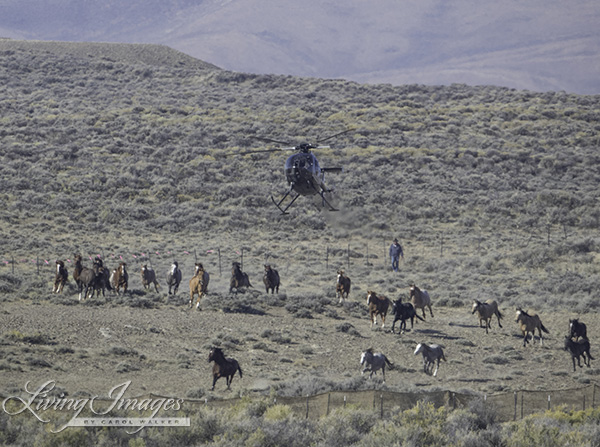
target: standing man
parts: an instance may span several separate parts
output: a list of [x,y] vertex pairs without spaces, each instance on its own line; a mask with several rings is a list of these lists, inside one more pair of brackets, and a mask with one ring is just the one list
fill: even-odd
[[389,255],[391,259],[392,268],[394,272],[398,272],[399,260],[401,256],[403,259],[403,250],[401,245],[399,244],[397,239],[395,239],[389,249]]

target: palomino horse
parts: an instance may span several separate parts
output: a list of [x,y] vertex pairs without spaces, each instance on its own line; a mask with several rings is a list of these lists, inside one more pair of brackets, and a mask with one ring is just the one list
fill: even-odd
[[83,299],[90,298],[93,296],[94,290],[96,283],[97,276],[95,270],[82,266],[82,255],[74,255],[75,265],[73,273],[73,277],[78,286],[79,294],[79,299],[81,302],[83,294]]
[[520,328],[523,334],[523,346],[525,347],[528,342],[528,334],[531,333],[533,342],[535,334],[535,329],[538,329],[540,340],[540,345],[543,345],[543,338],[542,331],[548,333],[550,332],[545,328],[537,314],[530,315],[526,312],[520,308],[516,308],[516,322],[520,324]]
[[390,300],[383,295],[379,296],[373,291],[368,291],[367,296],[367,304],[371,321],[371,328],[375,325],[377,325],[377,315],[379,315],[381,319],[382,323],[382,330],[385,326],[385,320],[390,304]]
[[53,289],[53,293],[62,293],[64,286],[68,280],[68,271],[65,266],[64,261],[60,260],[56,260],[56,267],[57,267],[54,284]]
[[362,372],[363,376],[366,371],[370,371],[369,379],[381,368],[383,379],[383,383],[385,383],[385,370],[386,364],[392,369],[394,365],[390,362],[388,358],[382,353],[373,353],[372,347],[362,352],[361,357],[360,364],[365,366]]
[[414,318],[420,319],[421,321],[425,321],[424,319],[417,315],[416,311],[411,303],[402,303],[401,297],[397,300],[392,303],[392,307],[391,312],[394,316],[394,318],[391,329],[392,333],[395,333],[394,326],[395,328],[395,323],[399,320],[401,321],[400,326],[400,330],[402,334],[406,329],[406,320],[410,319],[411,323],[411,330],[414,326]]
[[344,270],[338,270],[337,274],[336,291],[336,295],[339,299],[339,304],[342,304],[346,298],[348,298],[349,293],[351,288],[351,282],[350,278],[346,276]]
[[237,292],[241,287],[252,287],[249,280],[247,273],[242,272],[241,268],[241,264],[238,262],[232,262],[232,276],[230,282],[230,294],[234,288]]
[[143,265],[141,269],[141,277],[143,288],[148,290],[153,283],[156,292],[158,292],[159,286],[156,276],[155,271],[151,268],[147,267],[147,265]]
[[110,280],[112,286],[115,290],[118,296],[121,287],[123,288],[123,292],[126,293],[128,286],[128,278],[127,265],[125,262],[121,262],[117,268],[113,270],[111,275]]
[[200,263],[195,263],[195,272],[194,276],[190,279],[189,283],[190,291],[190,298],[189,307],[191,308],[193,305],[194,296],[198,295],[196,304],[196,308],[199,309],[200,301],[202,296],[207,293],[210,276],[204,269],[203,265]]
[[182,281],[182,273],[178,266],[178,264],[175,260],[167,274],[167,283],[169,287],[169,291],[168,292],[171,296],[173,288],[173,294],[176,294],[181,281]]
[[587,329],[584,323],[578,321],[578,319],[569,319],[569,326],[570,338],[577,340],[581,337],[587,339]]
[[276,292],[279,293],[280,277],[277,270],[273,269],[270,265],[264,265],[265,271],[263,278],[264,283],[266,288],[266,293],[269,293],[269,288],[272,294]]
[[486,335],[488,332],[488,328],[491,329],[491,320],[494,315],[496,315],[498,320],[499,327],[502,328],[501,321],[502,315],[498,309],[498,305],[496,301],[491,299],[483,303],[477,300],[474,300],[472,308],[472,314],[478,313],[480,327],[482,327],[482,322],[485,322]]
[[240,378],[242,378],[242,370],[238,362],[232,358],[226,359],[221,348],[212,348],[209,353],[208,362],[214,361],[213,370],[213,381],[211,390],[214,390],[217,380],[222,377],[226,378],[227,389],[229,389],[236,372],[239,372]]
[[576,371],[575,359],[577,358],[577,363],[579,367],[582,367],[580,359],[582,355],[585,364],[589,367],[591,366],[590,360],[595,358],[593,358],[590,353],[590,344],[587,338],[583,338],[578,341],[574,341],[570,336],[565,336],[564,345],[564,349],[570,353],[572,357],[573,371]]
[[425,320],[425,307],[429,307],[428,308],[433,319],[433,314],[431,304],[431,300],[429,295],[427,291],[419,289],[416,285],[412,284],[410,287],[410,299],[415,309],[422,309],[423,317]]
[[[423,358],[423,364],[424,372],[435,377],[437,373],[439,366],[440,360],[446,361],[443,351],[442,347],[436,344],[428,345],[424,343],[419,343],[414,351],[414,355],[421,353]],[[432,374],[434,364],[435,362],[435,369]]]

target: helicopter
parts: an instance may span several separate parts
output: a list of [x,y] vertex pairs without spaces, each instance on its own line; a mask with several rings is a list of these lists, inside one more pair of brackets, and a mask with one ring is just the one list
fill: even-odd
[[[339,211],[326,199],[325,194],[334,191],[325,184],[324,176],[326,172],[342,172],[344,168],[338,167],[321,168],[317,158],[311,150],[314,149],[325,149],[330,147],[319,145],[318,144],[350,131],[353,129],[348,129],[344,131],[316,141],[317,145],[305,142],[294,146],[262,150],[248,151],[238,155],[245,155],[255,153],[260,153],[293,150],[297,152],[289,157],[285,161],[284,171],[289,188],[288,190],[278,202],[271,196],[272,201],[282,214],[288,214],[287,210],[291,207],[298,197],[303,196],[320,195],[323,207],[328,206],[330,211]],[[257,139],[268,142],[280,144],[288,144],[290,143],[268,138],[256,137]],[[291,193],[293,196],[291,201],[283,207],[281,206]]]

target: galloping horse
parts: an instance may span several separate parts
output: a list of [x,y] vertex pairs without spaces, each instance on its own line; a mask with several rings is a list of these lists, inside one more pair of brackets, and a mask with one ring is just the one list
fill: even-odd
[[227,389],[229,390],[235,373],[239,371],[240,378],[242,378],[242,370],[238,362],[232,358],[226,359],[221,348],[212,348],[209,353],[208,362],[214,361],[213,370],[213,381],[211,390],[214,390],[217,381],[221,376],[226,378]]
[[203,265],[200,263],[195,263],[195,272],[194,276],[190,279],[189,283],[190,291],[190,298],[189,307],[191,308],[193,305],[194,295],[198,294],[196,305],[196,309],[199,309],[200,301],[202,296],[207,292],[210,275],[204,269]]
[[429,295],[427,291],[419,289],[416,285],[412,284],[410,287],[410,298],[413,305],[416,309],[422,309],[423,317],[425,320],[425,307],[428,307],[432,318],[433,318],[433,314],[431,304],[431,300]]
[[537,328],[539,333],[540,341],[540,345],[543,345],[543,338],[542,331],[548,333],[550,332],[545,328],[537,314],[530,315],[526,312],[520,308],[516,308],[516,322],[519,323],[524,338],[523,341],[524,348],[528,342],[528,334],[531,333],[532,335],[532,343],[535,335],[535,329]]
[[383,353],[373,353],[372,347],[362,352],[361,357],[360,364],[365,366],[361,374],[363,374],[363,376],[366,371],[370,371],[369,379],[370,377],[371,379],[374,373],[375,375],[377,370],[381,369],[383,378],[383,383],[385,383],[385,370],[386,364],[392,369],[394,365],[389,360]]
[[100,292],[102,292],[102,296],[105,296],[105,289],[111,291],[110,278],[109,270],[104,267],[102,259],[98,256],[93,263],[93,268],[96,273],[96,281],[95,288],[96,296],[100,296]]
[[385,326],[385,320],[390,304],[390,300],[383,295],[379,296],[373,291],[368,291],[367,296],[367,305],[369,309],[369,313],[371,321],[371,328],[375,325],[377,325],[377,315],[379,315],[382,321],[382,330]]
[[230,282],[230,294],[235,288],[237,292],[241,287],[252,287],[249,280],[247,273],[242,272],[241,268],[241,264],[238,262],[232,262],[232,276]]
[[414,326],[414,318],[420,319],[421,321],[425,321],[424,319],[417,315],[416,311],[411,303],[402,303],[402,299],[400,298],[397,300],[392,302],[392,307],[391,312],[394,316],[394,318],[391,329],[392,333],[396,333],[394,329],[396,321],[400,320],[400,330],[402,334],[406,329],[406,320],[410,319],[411,323],[411,330]]
[[[423,364],[424,372],[435,377],[439,368],[440,359],[446,361],[443,351],[442,347],[436,344],[428,345],[424,343],[419,343],[414,351],[414,355],[421,353],[423,358]],[[432,369],[435,362],[435,369],[432,374]]]
[[82,301],[82,294],[84,299],[93,297],[94,290],[96,283],[97,276],[95,270],[82,266],[82,255],[74,255],[75,265],[73,273],[73,277],[78,286],[79,294],[79,301]]
[[157,281],[155,272],[152,268],[148,268],[147,265],[143,265],[141,269],[141,278],[144,289],[149,289],[151,284],[153,284],[155,288],[156,292],[158,292],[159,285]]
[[271,294],[275,293],[275,289],[279,294],[280,278],[277,270],[273,269],[270,265],[264,265],[265,271],[263,278],[264,283],[266,288],[266,293],[269,293],[269,289],[271,289]]
[[113,270],[111,275],[110,280],[112,286],[115,290],[118,296],[121,286],[126,294],[128,286],[128,273],[126,268],[127,264],[125,262],[121,262],[117,268]]
[[173,288],[173,294],[176,294],[179,286],[182,279],[182,273],[178,266],[178,262],[174,261],[171,268],[167,274],[167,283],[169,287],[169,291],[168,292],[170,296]]
[[578,321],[578,319],[569,320],[570,337],[576,339],[583,338],[587,339],[587,329],[584,323]]
[[62,293],[64,286],[68,280],[68,271],[65,266],[64,261],[60,260],[56,260],[56,265],[57,269],[52,293]]
[[590,353],[590,344],[587,338],[583,338],[578,341],[574,341],[571,337],[565,335],[564,349],[570,353],[572,357],[573,371],[576,371],[575,359],[577,358],[577,363],[579,367],[582,367],[580,357],[583,356],[584,362],[589,368],[591,365],[590,359],[594,359]]
[[475,314],[476,311],[478,315],[480,327],[482,327],[482,322],[485,321],[486,335],[488,332],[488,328],[491,329],[491,320],[493,315],[497,316],[499,327],[502,328],[500,320],[503,317],[498,308],[498,305],[496,301],[491,299],[483,303],[477,300],[474,300],[472,308],[472,314]]
[[344,270],[338,270],[337,273],[336,292],[336,296],[339,297],[339,304],[343,303],[346,298],[348,298],[349,293],[351,288],[351,281],[349,277],[345,276]]

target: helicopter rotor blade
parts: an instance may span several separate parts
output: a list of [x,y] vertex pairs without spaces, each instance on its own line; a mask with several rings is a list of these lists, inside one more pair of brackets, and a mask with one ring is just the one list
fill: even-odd
[[350,128],[343,131],[318,140],[316,141],[319,143],[329,140],[338,136],[349,132],[355,129],[351,128]]
[[261,137],[254,137],[255,139],[267,142],[275,143],[285,145],[291,145],[291,143],[286,141],[282,141],[269,138]]

